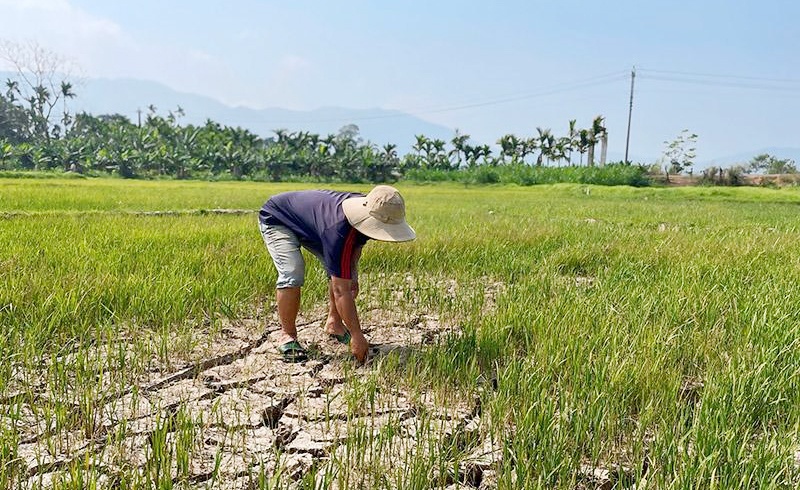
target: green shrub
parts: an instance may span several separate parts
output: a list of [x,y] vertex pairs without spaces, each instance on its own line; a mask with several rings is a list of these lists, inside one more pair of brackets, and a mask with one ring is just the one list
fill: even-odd
[[629,165],[621,163],[616,163],[603,166],[591,167],[579,167],[575,166],[561,167],[532,166],[524,164],[517,164],[502,166],[479,166],[467,169],[451,170],[413,169],[407,172],[404,179],[409,181],[422,182],[432,182],[455,181],[471,184],[487,184],[496,183],[515,184],[525,186],[540,184],[573,183],[605,185],[626,185],[638,187],[651,185],[645,169],[637,165]]

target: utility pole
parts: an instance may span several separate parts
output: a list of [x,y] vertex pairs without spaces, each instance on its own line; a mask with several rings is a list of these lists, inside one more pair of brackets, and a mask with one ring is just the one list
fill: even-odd
[[624,160],[626,164],[630,164],[628,156],[630,138],[631,122],[633,104],[635,73],[635,66],[633,66],[631,74],[630,100],[628,120],[627,131],[625,154],[625,158]]
[[141,127],[141,116],[142,110],[139,108],[137,108],[138,124],[139,127]]

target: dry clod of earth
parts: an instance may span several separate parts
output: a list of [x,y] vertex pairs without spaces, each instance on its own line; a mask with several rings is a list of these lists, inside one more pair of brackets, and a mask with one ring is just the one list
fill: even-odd
[[679,398],[689,404],[697,404],[700,400],[702,391],[704,384],[702,380],[697,378],[688,378],[684,380],[679,392]]
[[470,452],[461,462],[461,466],[467,471],[479,471],[484,474],[487,470],[496,469],[502,461],[503,451],[497,441],[490,438],[485,438],[481,444]]
[[628,488],[634,484],[634,472],[629,468],[619,466],[611,470],[604,468],[591,465],[581,465],[578,472],[579,489],[589,489],[610,490],[613,488]]
[[484,470],[480,483],[477,490],[495,490],[498,486],[498,478],[497,471],[493,470]]
[[665,223],[661,222],[658,226],[657,230],[662,233],[667,231],[676,232],[680,230],[680,226],[673,224]]

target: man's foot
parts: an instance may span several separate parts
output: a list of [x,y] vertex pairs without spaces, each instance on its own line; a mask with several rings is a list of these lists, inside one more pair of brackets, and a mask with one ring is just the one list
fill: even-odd
[[349,332],[345,326],[341,321],[333,321],[329,319],[325,324],[324,331],[332,338],[334,338],[338,341],[345,344],[349,343],[350,336]]
[[301,362],[307,360],[307,351],[301,346],[297,340],[290,340],[290,341],[280,345],[277,350],[282,354],[284,362],[292,363]]
[[342,344],[348,345],[350,343],[351,339],[351,335],[349,331],[345,331],[345,333],[343,334],[329,334],[330,338],[331,338]]

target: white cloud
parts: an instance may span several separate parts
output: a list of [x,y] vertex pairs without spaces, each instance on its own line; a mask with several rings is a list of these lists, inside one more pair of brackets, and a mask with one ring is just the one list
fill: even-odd
[[63,11],[68,9],[70,4],[65,0],[0,0],[0,6],[12,8],[15,7],[21,9],[32,9],[56,11]]
[[[77,64],[80,73],[88,77],[131,78],[155,80],[179,90],[209,95],[224,101],[228,93],[241,93],[241,89],[232,76],[226,62],[200,49],[184,49],[163,44],[156,40],[141,40],[132,36],[119,24],[110,19],[101,17],[85,11],[73,5],[67,0],[0,0],[0,9],[3,13],[3,31],[0,35],[0,39],[21,43],[34,42]],[[287,61],[286,68],[290,72],[299,69],[303,64],[300,59]]]
[[120,26],[110,20],[94,16],[74,7],[65,0],[24,0],[18,1],[0,0],[0,8],[4,13],[4,30],[0,35],[3,39],[19,43],[34,42],[62,56],[75,61],[80,67],[91,72],[101,65],[105,54],[121,47],[131,47],[133,43],[124,34]]
[[[243,52],[222,54],[204,49],[200,46],[184,46],[164,42],[160,37],[146,37],[128,29],[124,24],[83,9],[67,0],[0,0],[0,11],[3,17],[0,38],[20,43],[34,42],[77,64],[71,73],[89,78],[131,78],[151,80],[163,83],[177,90],[210,96],[228,104],[258,107],[276,105],[298,109],[314,108],[322,102],[318,95],[321,76],[310,59],[298,53],[285,52],[279,44],[270,43],[265,33],[244,28],[234,35],[239,44],[247,45]],[[247,52],[261,53],[244,61]]]

